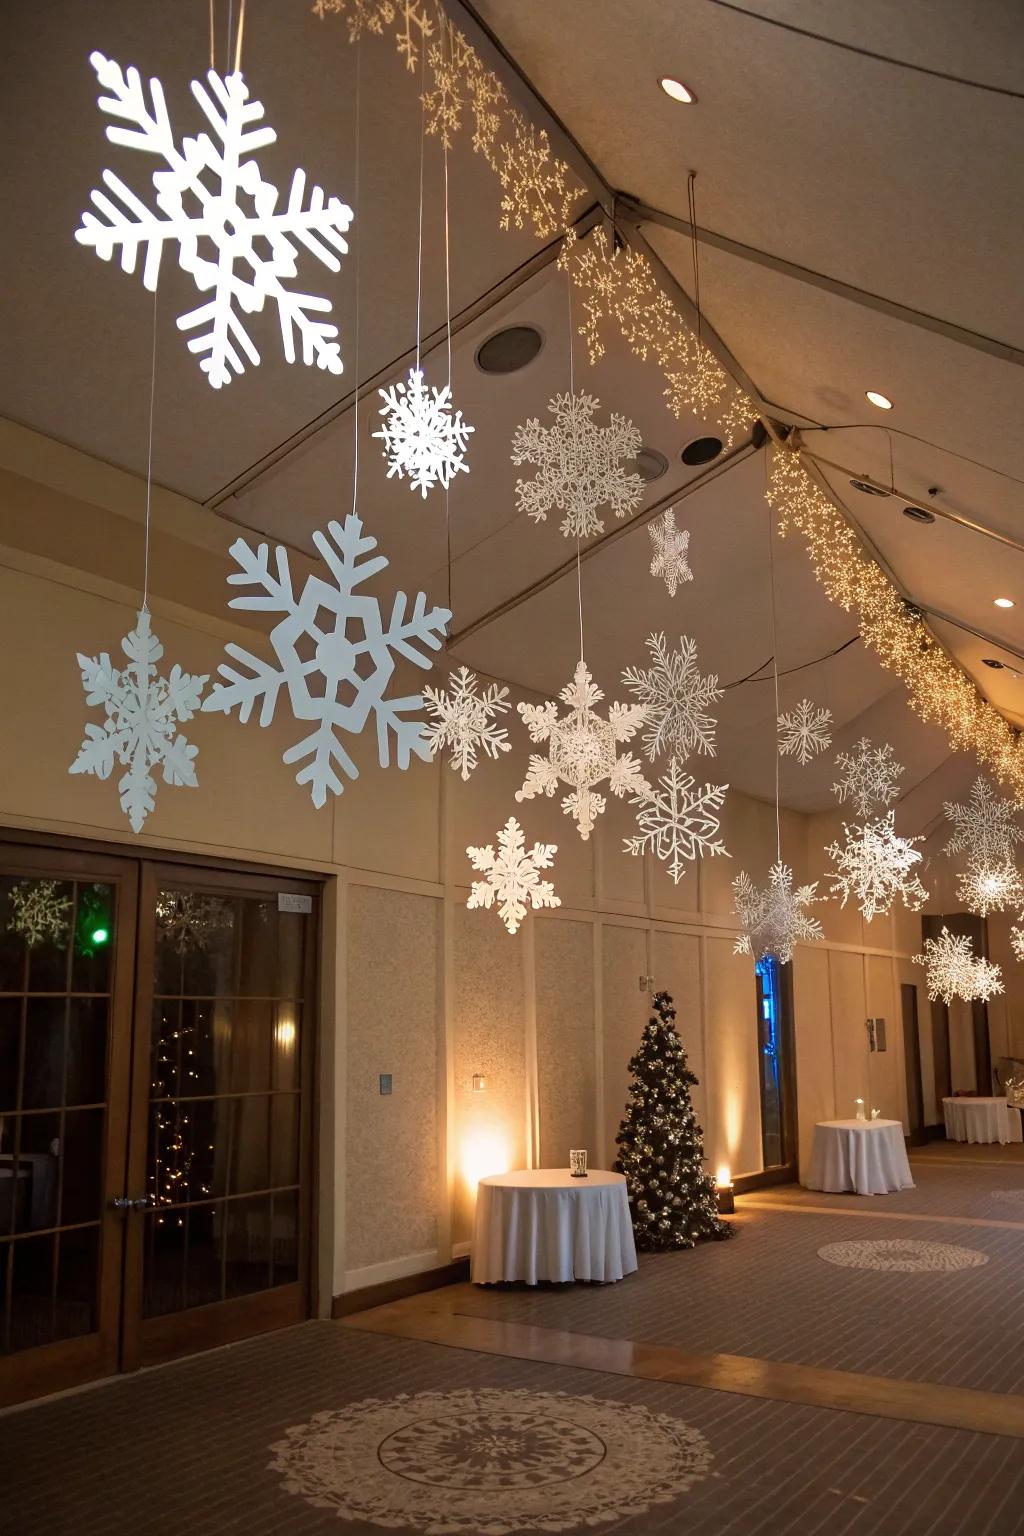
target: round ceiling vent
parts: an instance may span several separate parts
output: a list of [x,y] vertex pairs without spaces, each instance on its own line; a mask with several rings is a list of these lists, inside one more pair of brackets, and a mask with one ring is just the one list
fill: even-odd
[[682,450],[681,457],[683,463],[691,467],[703,465],[711,462],[722,452],[723,444],[721,439],[711,436],[705,436],[693,440]]
[[629,461],[627,467],[632,471],[639,474],[646,483],[650,483],[664,476],[668,468],[668,460],[663,454],[654,449],[644,445],[636,457]]
[[852,478],[849,483],[853,488],[865,494],[878,497],[887,497],[890,493],[885,490],[860,479]]
[[476,353],[476,362],[481,371],[494,375],[511,374],[524,368],[536,358],[543,346],[543,337],[537,328],[527,325],[515,325],[503,329],[490,336],[481,344]]
[[913,505],[907,505],[902,510],[904,516],[915,522],[923,524],[932,524],[935,520],[934,514],[927,510]]

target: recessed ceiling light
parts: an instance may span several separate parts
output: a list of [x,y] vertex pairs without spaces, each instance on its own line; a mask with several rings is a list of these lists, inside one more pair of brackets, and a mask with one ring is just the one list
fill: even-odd
[[935,520],[934,514],[923,508],[911,505],[907,505],[902,510],[904,516],[913,521],[923,524],[932,524]]
[[883,394],[877,391],[869,390],[866,393],[866,397],[869,402],[878,408],[884,410],[889,410],[893,408],[893,404],[891,400]]
[[864,480],[854,478],[849,481],[852,487],[865,494],[878,497],[886,497],[891,493]]
[[691,104],[695,102],[696,98],[693,92],[682,82],[675,78],[666,76],[660,78],[659,83],[663,91],[672,99],[683,104]]
[[990,668],[999,670],[1004,669],[1004,663],[997,659],[991,658],[983,658],[983,664]]
[[1014,600],[1004,597],[997,597],[994,601],[995,606],[1006,609],[1012,609],[1015,605]]
[[703,465],[711,462],[722,452],[723,444],[721,439],[713,436],[704,436],[693,440],[682,450],[681,455],[682,462],[690,467]]
[[668,460],[662,453],[648,446],[644,445],[636,456],[628,462],[628,467],[633,471],[639,474],[646,484],[661,478],[668,470]]
[[543,345],[543,337],[536,327],[529,325],[514,325],[499,330],[486,339],[476,351],[476,362],[481,371],[494,375],[510,374],[527,366],[539,353]]

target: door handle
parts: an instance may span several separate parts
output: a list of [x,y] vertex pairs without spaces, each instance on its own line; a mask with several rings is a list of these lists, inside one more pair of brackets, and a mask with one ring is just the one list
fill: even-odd
[[148,1194],[138,1197],[116,1197],[111,1200],[111,1208],[125,1215],[132,1211],[140,1211],[148,1208],[150,1202]]

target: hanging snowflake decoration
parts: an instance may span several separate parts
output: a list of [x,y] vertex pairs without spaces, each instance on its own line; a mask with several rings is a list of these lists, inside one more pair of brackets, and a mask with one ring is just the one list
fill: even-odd
[[679,582],[691,581],[693,577],[687,557],[690,534],[688,529],[677,530],[674,509],[669,508],[660,518],[648,524],[648,530],[654,551],[654,556],[650,567],[652,576],[663,578],[670,597],[675,597]]
[[790,962],[795,944],[820,940],[824,936],[821,924],[802,910],[814,901],[823,899],[816,895],[817,883],[793,889],[791,870],[780,861],[772,866],[767,887],[758,888],[743,870],[733,882],[735,908],[742,930],[734,945],[734,952],[752,955],[757,960],[769,954],[783,964]]
[[492,684],[479,693],[477,676],[463,665],[456,672],[449,675],[449,692],[428,687],[423,690],[427,711],[434,717],[426,726],[424,735],[434,757],[444,750],[451,750],[450,765],[466,781],[477,764],[477,750],[481,749],[493,759],[510,750],[507,729],[494,723],[494,717],[509,710],[507,688]]
[[278,212],[278,188],[264,179],[252,155],[277,141],[273,128],[253,126],[263,119],[263,104],[251,100],[241,75],[208,72],[205,83],[192,81],[191,91],[213,132],[184,138],[178,148],[159,79],[149,81],[149,101],[139,73],[95,52],[89,57],[105,95],[99,96],[99,109],[115,120],[106,130],[109,142],[152,155],[163,167],[153,172],[154,208],[149,207],[113,171],[103,171],[104,190],[95,190],[74,238],[108,262],[118,251],[122,271],[132,273],[142,252],[144,288],[155,292],[164,246],[176,245],[179,266],[210,299],[177,319],[178,329],[193,333],[188,343],[212,387],[219,388],[261,359],[242,317],[262,312],[268,300],[277,308],[284,354],[289,364],[295,362],[297,334],[304,362],[336,374],[343,372],[336,326],[321,317],[331,313],[331,301],[286,287],[296,274],[300,246],[335,274],[348,247],[344,237],[353,219],[351,208],[314,186],[306,203],[306,172],[294,170],[286,206]]
[[707,783],[702,790],[696,789],[694,779],[684,771],[678,759],[673,755],[667,771],[658,781],[660,787],[649,788],[631,799],[631,804],[639,808],[637,818],[641,833],[624,840],[625,851],[638,856],[649,850],[668,865],[668,872],[674,883],[678,883],[685,872],[686,864],[699,856],[730,855],[718,837],[720,822],[716,814],[723,804],[728,785],[716,786]]
[[531,480],[516,480],[518,508],[537,522],[544,521],[552,506],[565,513],[560,530],[567,537],[582,539],[601,533],[604,525],[597,511],[608,504],[618,519],[632,513],[643,499],[644,483],[638,472],[627,472],[618,461],[637,457],[642,445],[641,434],[627,418],[612,412],[609,426],[599,427],[592,419],[600,401],[588,394],[557,394],[547,406],[555,418],[555,425],[545,429],[535,417],[515,429],[510,459],[517,466],[527,463],[538,465],[538,474]]
[[1012,907],[1019,907],[1024,901],[1024,882],[1013,860],[991,865],[972,862],[959,874],[957,886],[959,899],[967,910],[986,916],[992,911],[1002,911]]
[[194,892],[161,891],[155,909],[157,925],[161,937],[181,956],[190,951],[205,951],[220,936],[232,930],[234,922],[234,911],[230,902],[222,898],[205,896]]
[[841,770],[841,779],[831,786],[840,802],[852,801],[860,815],[868,816],[875,806],[888,805],[897,798],[898,791],[897,780],[905,768],[893,759],[893,748],[889,744],[875,749],[866,736],[856,743],[853,753],[839,753],[834,765]]
[[436,483],[448,490],[456,473],[469,470],[465,460],[468,437],[475,429],[463,420],[461,412],[452,410],[450,387],[434,388],[425,384],[422,369],[413,368],[408,380],[378,391],[384,403],[380,411],[385,423],[373,436],[382,440],[389,465],[387,477],[409,478],[411,489],[419,490],[424,499]]
[[514,935],[529,906],[536,910],[543,907],[553,908],[561,905],[551,882],[538,879],[538,871],[551,867],[558,845],[535,843],[530,851],[526,852],[522,828],[511,816],[497,836],[499,851],[496,857],[493,845],[466,848],[473,869],[486,875],[485,879],[472,882],[467,908],[489,908],[497,900],[499,913],[510,934]]
[[103,726],[87,723],[83,743],[69,773],[92,773],[105,781],[117,762],[128,769],[118,782],[120,805],[136,834],[154,807],[157,786],[150,770],[159,766],[166,785],[197,787],[195,761],[198,749],[177,732],[179,722],[188,722],[202,707],[201,698],[208,676],[187,674],[175,663],[167,679],[157,674],[157,663],[163,655],[163,645],[151,631],[149,611],[144,609],[138,613],[136,627],[120,642],[130,664],[120,671],[114,667],[107,652],[94,657],[77,654],[87,706],[102,706],[105,712]]
[[907,910],[918,911],[929,895],[918,878],[910,873],[923,857],[913,845],[923,841],[922,837],[904,838],[896,835],[894,829],[894,811],[889,811],[883,818],[860,825],[844,826],[845,843],[834,842],[825,850],[837,866],[832,873],[831,894],[841,897],[843,907],[851,897],[855,898],[866,920],[870,921],[877,915],[887,913],[896,899],[901,898]]
[[46,941],[59,945],[64,944],[70,928],[71,899],[61,893],[57,882],[52,880],[23,880],[12,886],[9,892],[10,917],[6,931],[22,936],[30,949]]
[[[1012,926],[1010,932],[1010,941],[1013,952],[1017,960],[1024,963],[1024,926]],[[1018,924],[1024,923],[1024,913],[1018,917]]]
[[1003,991],[1002,975],[1000,966],[974,956],[972,941],[967,935],[953,935],[944,925],[938,939],[925,938],[922,954],[913,956],[913,962],[926,967],[926,981],[929,998],[933,1000],[942,999],[948,1006],[956,997],[968,1002],[978,999],[986,1001],[993,995]]
[[550,701],[542,705],[520,703],[517,707],[534,742],[550,741],[548,758],[531,753],[527,777],[515,797],[519,803],[539,795],[553,796],[559,780],[571,786],[571,793],[562,799],[562,810],[575,818],[581,838],[588,840],[596,818],[605,811],[606,799],[594,787],[607,779],[609,788],[618,799],[628,792],[641,793],[649,788],[638,762],[630,752],[617,757],[617,744],[629,741],[647,718],[643,705],[612,703],[607,721],[598,716],[593,707],[604,697],[581,658],[572,683],[561,690],[560,697],[570,710],[560,720],[556,703]]
[[283,754],[284,763],[305,762],[296,775],[298,784],[308,784],[314,805],[323,806],[329,793],[344,792],[338,769],[354,781],[359,771],[336,733],[359,734],[372,715],[376,721],[379,765],[390,765],[390,736],[395,738],[397,767],[407,769],[412,753],[426,761],[432,756],[422,721],[405,717],[423,708],[423,696],[385,697],[400,656],[426,670],[431,664],[427,651],[439,651],[451,611],[438,607],[428,609],[426,595],[419,592],[408,617],[406,593],[396,592],[386,629],[379,601],[356,590],[389,566],[380,554],[370,557],[378,541],[363,534],[360,518],[349,514],[343,523],[329,522],[329,537],[317,530],[312,538],[334,581],[310,575],[298,595],[294,593],[287,550],[276,548],[276,573],[271,570],[267,544],[253,551],[243,538],[235,541],[230,551],[241,570],[229,576],[229,584],[253,588],[254,594],[230,599],[232,607],[284,614],[269,636],[275,659],[271,664],[232,643],[225,650],[249,671],[245,673],[223,661],[218,669],[226,681],[214,684],[202,708],[227,713],[236,708],[245,724],[259,701],[261,726],[271,724],[283,685],[296,722],[316,722],[315,729]]
[[779,755],[795,755],[800,765],[805,765],[816,755],[826,750],[831,745],[832,737],[829,729],[833,718],[830,709],[817,707],[804,698],[791,712],[778,715]]
[[985,778],[980,775],[973,785],[968,803],[946,802],[944,808],[946,816],[954,825],[954,832],[945,847],[945,853],[952,855],[966,851],[970,859],[986,864],[996,864],[1012,860],[1014,845],[1024,840],[1024,832],[1015,820],[1016,806],[1010,801],[999,797]]
[[630,666],[622,674],[624,683],[640,699],[645,710],[646,727],[643,740],[646,754],[652,762],[661,753],[669,751],[683,759],[693,750],[715,756],[715,719],[706,713],[707,705],[723,696],[716,674],[701,678],[697,666],[697,651],[695,641],[681,636],[679,649],[669,653],[664,633],[650,635],[646,642],[655,664],[648,671]]

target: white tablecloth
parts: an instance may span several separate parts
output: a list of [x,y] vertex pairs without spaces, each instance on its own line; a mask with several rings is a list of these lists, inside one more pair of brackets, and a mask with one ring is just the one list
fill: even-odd
[[593,1280],[605,1282],[616,1281],[638,1268],[624,1176],[607,1171],[591,1170],[586,1178],[573,1179],[566,1169],[540,1169],[511,1172],[484,1178],[478,1185],[470,1274],[475,1283]]
[[977,1097],[963,1098],[945,1097],[942,1101],[947,1139],[960,1142],[1005,1144],[1021,1140],[1021,1119],[1019,1110],[1010,1108],[1005,1097]]
[[862,1121],[852,1119],[816,1123],[810,1168],[806,1183],[808,1188],[831,1192],[851,1191],[864,1195],[881,1194],[914,1188],[907,1155],[902,1124],[898,1121],[879,1119]]

